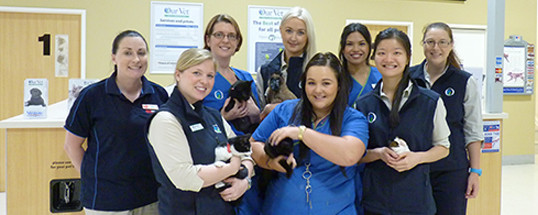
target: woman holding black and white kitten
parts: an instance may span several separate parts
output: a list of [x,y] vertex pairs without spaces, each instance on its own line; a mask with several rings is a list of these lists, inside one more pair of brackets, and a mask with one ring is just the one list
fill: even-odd
[[[248,179],[227,178],[237,173],[242,163],[249,171],[249,175],[252,175],[253,164],[251,160],[233,156],[228,164],[221,167],[214,166],[215,158],[215,149],[219,143],[226,142],[227,138],[235,136],[230,127],[217,110],[203,106],[202,101],[209,93],[213,87],[215,74],[215,63],[210,52],[202,49],[187,49],[179,58],[174,76],[177,84],[173,91],[169,100],[150,121],[148,131],[148,137],[154,172],[157,180],[160,184],[158,195],[159,199],[159,213],[164,214],[191,214],[195,215],[208,214],[235,214],[233,206],[230,202],[239,199],[249,187]],[[215,189],[214,184],[223,180],[233,185],[220,193]]]
[[[279,104],[264,120],[252,136],[252,141],[253,158],[259,166],[266,169],[279,171],[278,176],[270,182],[265,193],[265,200],[262,208],[263,214],[355,214],[355,182],[356,164],[365,152],[365,144],[368,140],[367,122],[365,116],[348,106],[347,101],[349,91],[348,87],[349,75],[343,70],[337,57],[330,52],[315,54],[306,67],[305,71],[301,76],[301,99],[289,100]],[[294,153],[288,157],[280,156],[271,160],[264,152],[265,144],[277,144],[286,137],[300,141],[294,148]],[[284,175],[285,170],[278,164],[281,159],[287,159],[288,163],[296,167],[289,179]]]
[[[220,110],[223,117],[229,122],[235,119],[241,118],[246,116],[250,117],[252,123],[258,123],[260,111],[259,106],[259,98],[256,86],[250,73],[230,66],[231,57],[240,49],[242,42],[242,36],[237,22],[230,16],[226,14],[218,14],[211,19],[206,27],[205,36],[205,44],[204,48],[210,51],[217,64],[217,69],[215,79],[215,84],[208,95],[203,100],[204,105]],[[240,102],[236,102],[233,108],[229,112],[225,111],[223,107],[227,106],[229,102],[229,91],[231,86],[239,80],[252,81],[251,87],[252,93],[251,100]],[[239,131],[232,125],[233,130],[237,134],[244,134]]]

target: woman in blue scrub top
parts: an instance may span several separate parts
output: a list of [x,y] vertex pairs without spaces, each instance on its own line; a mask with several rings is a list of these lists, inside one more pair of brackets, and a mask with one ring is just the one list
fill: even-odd
[[339,56],[343,66],[343,69],[347,70],[351,76],[352,84],[348,101],[348,105],[352,106],[359,97],[373,90],[378,81],[381,79],[381,75],[376,67],[370,66],[369,59],[370,59],[371,49],[370,45],[372,41],[368,28],[360,23],[351,23],[344,28],[341,35],[340,44]]
[[[356,214],[354,201],[355,197],[355,182],[356,164],[365,152],[365,144],[368,140],[367,119],[360,113],[347,105],[349,75],[342,70],[340,62],[333,53],[317,53],[307,65],[305,71],[301,77],[302,95],[301,99],[289,100],[277,105],[274,109],[260,125],[252,136],[253,158],[260,167],[279,172],[276,178],[272,179],[267,187],[263,209],[263,214]],[[299,141],[294,147],[294,153],[287,157],[281,156],[270,160],[263,150],[265,144],[277,144],[286,137]],[[285,175],[285,171],[278,162],[283,158],[295,168],[289,180]]]
[[[169,98],[163,87],[147,80],[144,76],[147,68],[148,49],[146,41],[141,34],[135,31],[128,30],[120,33],[114,40],[112,47],[112,60],[115,65],[113,74],[108,78],[84,88],[71,109],[65,125],[66,135],[64,147],[76,170],[81,173],[82,187],[81,196],[83,206],[86,214],[102,214],[106,212],[115,212],[119,214],[158,214],[157,207],[157,191],[158,185],[152,173],[151,163],[144,135],[145,126],[149,117]],[[87,139],[87,150],[82,146]]]
[[443,215],[456,214],[466,214],[467,199],[477,197],[479,188],[480,164],[481,143],[484,139],[483,134],[480,96],[477,85],[471,74],[462,70],[459,60],[453,49],[454,42],[451,28],[445,23],[438,22],[430,24],[425,28],[422,42],[426,59],[419,65],[411,68],[411,76],[421,85],[439,93],[445,104],[447,111],[447,119],[451,131],[450,140],[451,144],[450,155],[446,158],[432,164],[430,176],[437,208],[437,214]]
[[[226,14],[218,14],[211,19],[206,27],[205,36],[205,44],[204,48],[211,52],[217,64],[217,73],[215,77],[215,84],[212,90],[204,100],[204,105],[220,110],[223,117],[228,121],[247,116],[251,117],[251,122],[255,123],[259,122],[259,98],[255,83],[250,73],[230,66],[231,57],[240,49],[242,42],[242,36],[237,22],[230,16]],[[227,105],[229,101],[229,89],[237,80],[251,81],[252,96],[251,99],[245,102],[236,102],[233,108],[228,112],[224,111],[223,107]],[[244,134],[235,129],[232,124],[235,134]]]
[[[366,163],[363,180],[363,197],[362,204],[366,214],[435,214],[436,210],[429,178],[429,163],[436,161],[447,156],[449,152],[449,144],[448,137],[450,133],[445,117],[446,113],[442,100],[437,93],[418,86],[410,80],[409,71],[409,65],[411,54],[411,47],[410,42],[406,34],[394,28],[388,28],[379,33],[375,39],[373,57],[377,67],[382,75],[382,79],[373,91],[359,99],[356,104],[357,109],[368,117],[370,137],[366,156],[361,159],[361,163]],[[403,139],[407,144],[409,150],[399,150],[398,154],[389,144],[397,137]]]
[[[344,70],[348,71],[351,76],[351,88],[348,103],[351,107],[359,97],[364,95],[373,90],[375,86],[381,78],[381,75],[376,67],[370,66],[369,60],[371,53],[371,36],[367,27],[359,23],[351,23],[344,28],[341,35],[339,56]],[[356,176],[356,188],[357,190],[356,205],[358,215],[364,214],[361,206],[360,201],[362,198],[362,179],[361,179],[364,168],[364,164],[360,164],[358,167],[358,173]]]

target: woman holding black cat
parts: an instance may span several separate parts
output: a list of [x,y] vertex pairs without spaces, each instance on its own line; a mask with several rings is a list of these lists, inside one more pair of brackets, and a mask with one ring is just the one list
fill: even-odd
[[309,59],[316,53],[315,38],[315,34],[313,20],[309,12],[305,8],[295,7],[283,15],[280,25],[280,32],[284,49],[268,63],[261,66],[257,74],[257,79],[256,83],[258,87],[258,94],[261,95],[263,109],[262,114],[262,119],[275,108],[276,104],[266,104],[264,93],[269,86],[268,82],[272,74],[280,72],[284,78],[287,87],[297,98],[301,97],[300,78]]
[[[204,105],[220,110],[223,117],[230,123],[232,120],[248,116],[253,124],[259,122],[259,97],[252,76],[247,72],[230,66],[231,57],[240,49],[242,42],[242,36],[237,22],[230,16],[226,14],[218,14],[211,19],[206,27],[205,36],[205,44],[204,48],[211,52],[217,64],[217,72],[215,78],[215,84],[211,92],[204,100]],[[227,106],[230,101],[229,96],[229,88],[239,80],[252,81],[251,88],[252,95],[250,100],[244,101],[237,101],[234,106],[230,111],[225,111],[223,107]],[[233,130],[237,134],[244,134],[241,132],[232,125]]]
[[[349,75],[343,70],[337,57],[331,53],[317,53],[310,61],[300,79],[301,87],[301,99],[289,100],[279,104],[264,120],[252,136],[253,158],[260,167],[281,172],[273,179],[269,183],[265,192],[265,199],[262,212],[265,214],[355,214],[355,182],[356,164],[364,153],[368,139],[368,126],[365,116],[348,106],[347,102],[349,90],[348,81]],[[287,157],[281,156],[271,160],[264,151],[265,144],[277,145],[287,137],[300,142],[294,146],[294,152]],[[290,165],[296,166],[290,178],[286,178],[285,171],[278,162],[285,158]]]
[[[220,167],[214,164],[215,160],[215,149],[219,143],[226,142],[227,138],[235,136],[230,127],[217,110],[203,106],[202,101],[209,93],[214,85],[215,69],[215,63],[210,52],[203,49],[187,49],[179,58],[174,76],[177,84],[173,91],[169,100],[150,121],[147,135],[149,143],[155,177],[160,184],[159,191],[159,214],[189,214],[193,215],[212,214],[235,214],[231,201],[238,200],[249,187],[248,179],[227,178],[237,173],[242,163],[249,171],[249,175],[252,175],[253,164],[251,160],[233,156],[228,164]],[[223,180],[232,186],[219,193],[213,185]]]

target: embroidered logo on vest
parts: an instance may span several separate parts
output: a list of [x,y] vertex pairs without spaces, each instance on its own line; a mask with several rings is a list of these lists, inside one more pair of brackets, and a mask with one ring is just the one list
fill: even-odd
[[213,128],[215,132],[216,133],[220,133],[218,134],[222,133],[218,125],[216,123],[215,125],[214,123]]
[[375,113],[373,112],[369,112],[368,115],[367,120],[368,118],[368,121],[370,124],[375,122],[377,117]]
[[447,88],[445,91],[445,95],[448,96],[453,96],[455,94],[455,90],[451,87]]
[[220,90],[218,90],[214,92],[214,96],[216,99],[221,100],[223,99],[223,92]]

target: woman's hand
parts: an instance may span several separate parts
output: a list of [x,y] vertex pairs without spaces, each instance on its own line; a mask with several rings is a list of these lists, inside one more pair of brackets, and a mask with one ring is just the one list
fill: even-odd
[[245,115],[249,116],[251,123],[256,123],[260,122],[260,110],[258,106],[256,104],[252,97],[251,97],[245,103],[246,108],[247,106],[247,114]]
[[227,98],[221,110],[221,115],[228,121],[247,116],[248,111],[247,106],[247,102],[238,102],[238,100],[234,99],[235,101],[235,103],[233,107],[230,111],[226,112],[224,109],[228,106],[229,103],[231,98]]
[[475,198],[478,196],[479,186],[479,177],[477,173],[470,173],[468,179],[468,184],[465,196],[466,196],[467,199],[471,198]]
[[233,177],[224,180],[225,183],[227,183],[231,184],[231,186],[220,193],[222,199],[223,199],[228,202],[237,200],[238,199],[247,191],[249,187],[249,183],[247,179],[241,179],[243,180]]
[[373,152],[384,162],[388,165],[390,166],[392,164],[398,161],[399,157],[399,155],[391,149],[387,147],[379,147],[381,148],[377,148],[370,150]]
[[288,156],[279,156],[273,159],[269,159],[267,162],[267,166],[270,168],[279,172],[286,173],[286,171],[281,165],[279,162],[281,160],[286,160],[287,163],[294,169],[297,165],[296,161],[293,155],[293,153],[292,153]]
[[269,143],[273,145],[277,145],[283,140],[288,137],[294,140],[297,140],[298,138],[299,131],[299,127],[295,126],[287,126],[275,130],[271,135],[269,138]]
[[412,152],[406,152],[404,153],[399,155],[398,160],[397,158],[395,162],[394,160],[386,164],[399,172],[401,172],[406,171],[411,169],[418,165],[420,161],[420,156],[418,153]]

